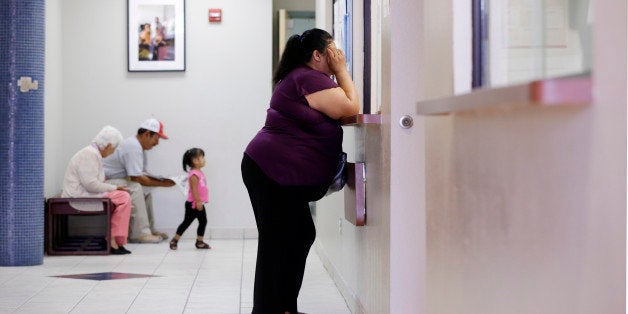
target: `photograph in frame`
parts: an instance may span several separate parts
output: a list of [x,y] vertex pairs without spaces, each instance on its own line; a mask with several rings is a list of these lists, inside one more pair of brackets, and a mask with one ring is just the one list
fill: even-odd
[[128,71],[132,72],[155,71],[185,71],[185,15],[184,0],[128,0]]

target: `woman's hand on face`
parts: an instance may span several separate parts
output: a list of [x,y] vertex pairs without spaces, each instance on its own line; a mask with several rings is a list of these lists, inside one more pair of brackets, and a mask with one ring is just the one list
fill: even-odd
[[346,59],[345,55],[342,50],[336,48],[332,46],[328,46],[326,49],[328,57],[328,65],[333,74],[337,74],[341,71],[346,70]]

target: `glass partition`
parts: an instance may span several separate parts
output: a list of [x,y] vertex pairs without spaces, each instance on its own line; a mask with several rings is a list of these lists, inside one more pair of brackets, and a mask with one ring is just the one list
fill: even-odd
[[589,72],[591,67],[591,31],[592,23],[591,0],[473,0],[473,87],[495,87],[520,83],[547,78],[573,75]]

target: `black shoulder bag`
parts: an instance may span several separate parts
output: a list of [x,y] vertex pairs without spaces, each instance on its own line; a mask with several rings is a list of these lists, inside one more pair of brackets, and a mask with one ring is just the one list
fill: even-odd
[[326,194],[327,195],[339,191],[343,188],[347,181],[347,154],[344,152],[340,152],[339,159],[335,174]]

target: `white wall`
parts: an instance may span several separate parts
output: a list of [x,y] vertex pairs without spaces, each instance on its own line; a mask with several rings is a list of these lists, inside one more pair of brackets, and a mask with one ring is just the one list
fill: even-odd
[[625,313],[626,187],[626,3],[608,0],[594,2],[596,15],[593,78],[593,103],[585,106],[533,106],[514,108],[509,107],[461,112],[449,116],[429,117],[426,130],[427,210],[427,313],[507,313],[515,310],[522,313]]
[[[592,108],[540,108],[462,113],[447,118],[435,117],[429,124],[427,152],[428,188],[427,274],[429,311],[440,313],[504,313],[515,307],[523,313],[578,313],[579,303],[574,301],[587,281],[582,281],[583,260],[591,249],[585,244],[588,237],[594,236],[587,226],[588,217],[596,211],[589,207],[588,189],[596,189],[589,183],[590,149],[593,138],[590,133],[595,127],[588,118]],[[537,307],[541,303],[545,303],[542,310]]]
[[322,29],[329,31],[331,33],[333,25],[332,14],[333,9],[332,8],[332,3],[328,1],[322,0],[315,0],[316,22],[316,27]]
[[45,133],[44,164],[44,192],[46,197],[54,195],[60,191],[61,187],[61,181],[64,174],[65,167],[63,165],[68,161],[58,153],[64,150],[62,148],[63,139],[62,135],[63,123],[63,97],[62,90],[63,82],[62,78],[63,74],[62,37],[62,16],[60,0],[51,0],[45,2],[46,28],[46,32],[45,36],[46,42],[45,64],[44,97]]
[[[205,149],[207,163],[204,169],[210,190],[210,203],[208,207],[208,224],[213,236],[242,236],[243,229],[254,231],[255,225],[247,193],[241,180],[240,163],[243,151],[248,142],[263,125],[271,90],[271,1],[248,0],[230,1],[186,0],[186,72],[134,73],[127,72],[127,10],[125,1],[65,0],[49,4],[47,32],[56,38],[52,53],[47,53],[47,77],[51,79],[46,84],[61,88],[46,99],[47,119],[46,134],[48,138],[46,156],[46,190],[48,196],[59,190],[66,163],[76,151],[87,144],[103,125],[110,124],[120,129],[125,136],[134,135],[140,123],[149,116],[161,119],[171,140],[160,141],[160,145],[149,151],[149,171],[164,175],[182,174],[181,158],[186,149],[196,146]],[[172,230],[182,221],[184,196],[175,189],[156,188],[153,193],[157,228]],[[223,22],[216,24],[208,23],[208,8],[222,8]],[[56,56],[57,50],[61,50],[61,59]],[[61,14],[53,14],[58,7]]]

